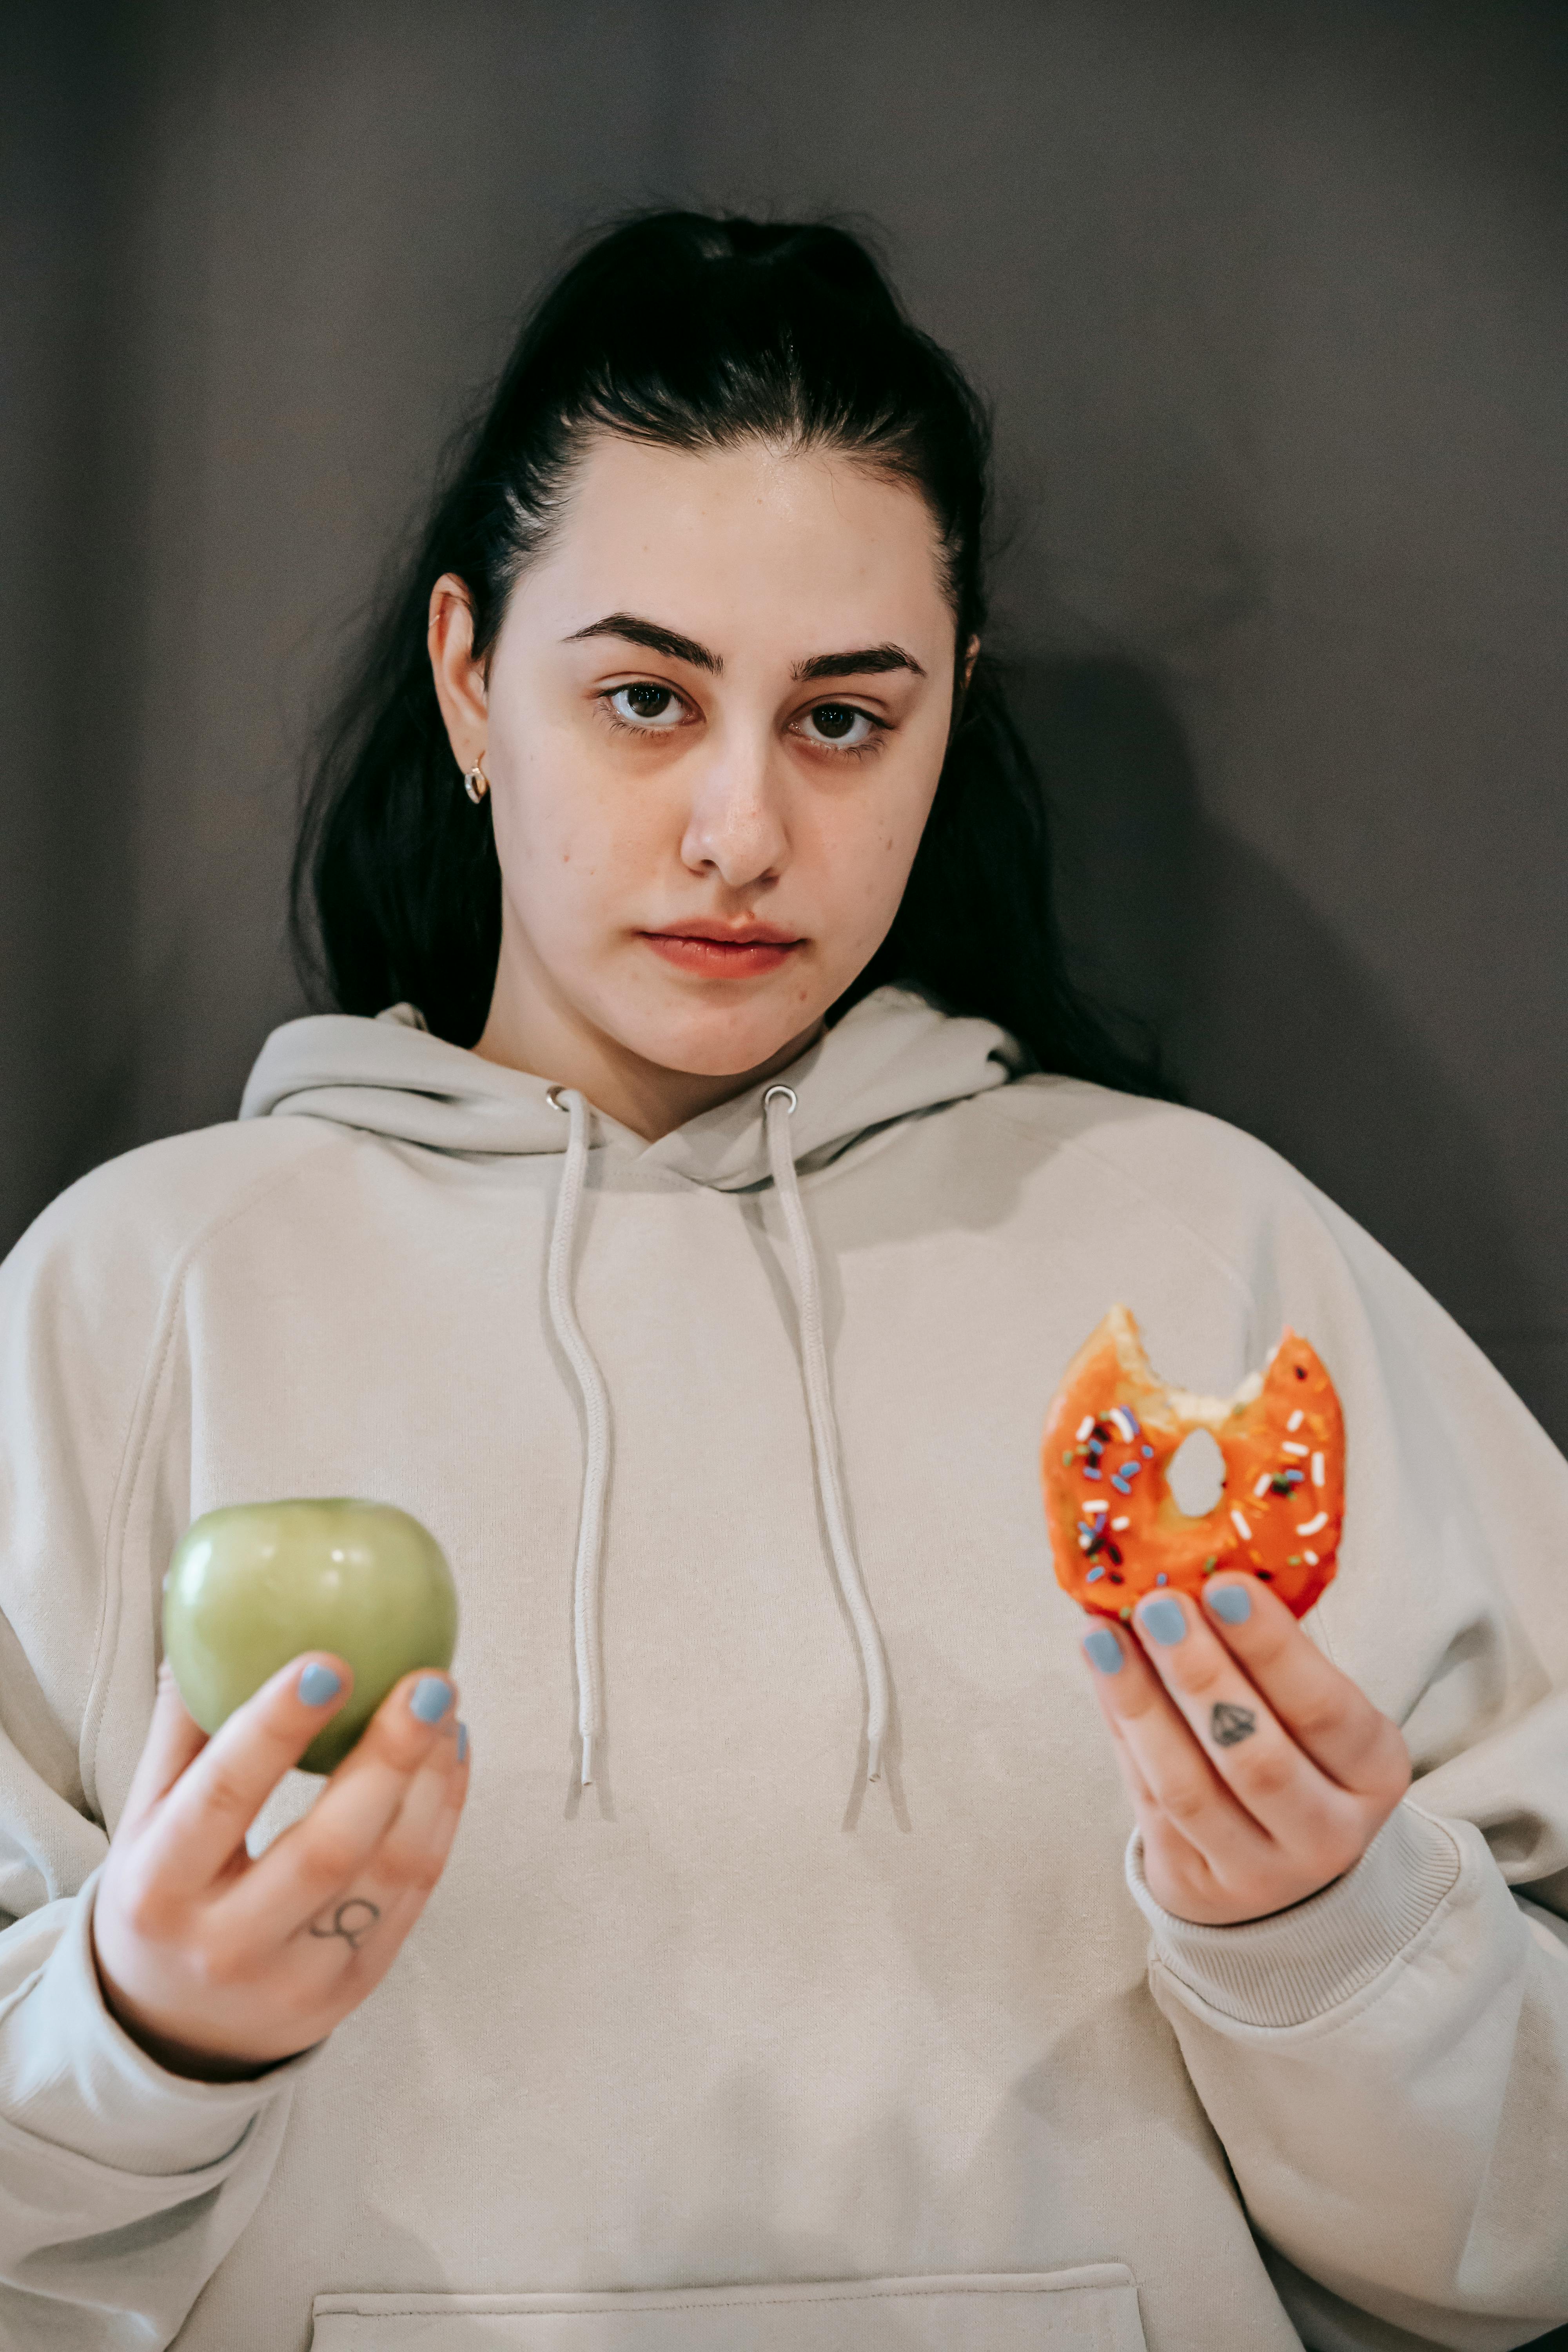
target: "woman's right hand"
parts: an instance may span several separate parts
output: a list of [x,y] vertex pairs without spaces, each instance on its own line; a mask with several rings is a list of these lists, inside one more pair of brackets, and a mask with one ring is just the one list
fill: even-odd
[[268,1794],[347,1697],[352,1674],[341,1657],[310,1652],[279,1671],[209,1739],[189,1716],[165,1664],[148,1738],[94,1897],[92,1938],[107,2006],[131,2037],[170,2072],[213,2081],[250,2076],[317,2043],[380,1982],[439,1878],[468,1787],[468,1739],[456,1719],[456,1688],[445,1675],[414,1673],[395,1686],[307,1814],[252,1861],[244,1836]]

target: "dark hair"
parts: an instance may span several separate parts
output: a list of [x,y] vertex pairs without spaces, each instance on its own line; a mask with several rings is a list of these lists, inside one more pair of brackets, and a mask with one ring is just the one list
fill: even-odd
[[371,1013],[407,999],[438,1036],[470,1045],[483,1030],[500,940],[500,878],[488,801],[476,810],[463,793],[437,704],[426,644],[430,590],[449,571],[468,586],[479,656],[493,647],[513,582],[547,537],[573,466],[595,431],[698,451],[755,436],[845,451],[917,487],[936,521],[956,635],[953,725],[935,800],[892,929],[834,1013],[886,981],[915,985],[947,1009],[997,1020],[1042,1066],[1142,1092],[1159,1090],[1152,1070],[1117,1045],[1066,973],[1055,920],[1045,800],[990,654],[983,650],[963,689],[962,655],[987,618],[984,571],[990,436],[987,415],[953,359],[910,322],[865,245],[843,228],[663,212],[631,218],[600,237],[549,289],[527,319],[487,412],[458,445],[423,539],[376,620],[309,777],[293,871],[291,929],[301,968],[346,1012]]

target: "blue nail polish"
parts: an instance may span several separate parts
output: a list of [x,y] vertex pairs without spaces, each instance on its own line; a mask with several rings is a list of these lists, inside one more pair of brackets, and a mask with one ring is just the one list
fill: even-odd
[[1120,1670],[1123,1663],[1121,1649],[1116,1636],[1109,1628],[1097,1627],[1083,1637],[1082,1646],[1091,1661],[1100,1671],[1109,1675]]
[[1227,1624],[1238,1625],[1246,1622],[1251,1614],[1250,1595],[1244,1586],[1209,1586],[1204,1597],[1213,1613]]
[[460,1765],[466,1761],[468,1751],[469,1740],[467,1725],[460,1722],[458,1727],[457,1738],[457,1760]]
[[418,1720],[428,1725],[439,1722],[452,1704],[453,1694],[451,1685],[439,1675],[426,1675],[416,1685],[409,1701],[411,1711]]
[[331,1669],[313,1661],[301,1671],[297,1687],[300,1699],[308,1706],[323,1706],[338,1696],[342,1686],[341,1676]]
[[1145,1603],[1138,1613],[1138,1627],[1163,1646],[1171,1646],[1180,1642],[1187,1630],[1186,1619],[1179,1602],[1167,1596],[1162,1596]]

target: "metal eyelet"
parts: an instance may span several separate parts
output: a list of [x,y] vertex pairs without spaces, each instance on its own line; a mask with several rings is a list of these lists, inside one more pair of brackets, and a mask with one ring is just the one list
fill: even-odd
[[775,1084],[767,1089],[763,1098],[763,1107],[764,1114],[774,1098],[785,1099],[791,1115],[798,1108],[798,1097],[794,1088],[783,1084]]
[[551,1107],[564,1115],[570,1117],[570,1109],[568,1105],[561,1099],[563,1089],[558,1085],[552,1085],[546,1091],[545,1099]]

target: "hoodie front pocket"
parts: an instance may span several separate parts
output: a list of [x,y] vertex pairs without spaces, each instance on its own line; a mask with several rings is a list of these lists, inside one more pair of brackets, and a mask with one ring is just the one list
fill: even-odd
[[327,2293],[315,2298],[311,2352],[1146,2352],[1132,2273],[1121,2263],[1101,2263],[1047,2272],[926,2276],[636,2292],[490,2294]]

